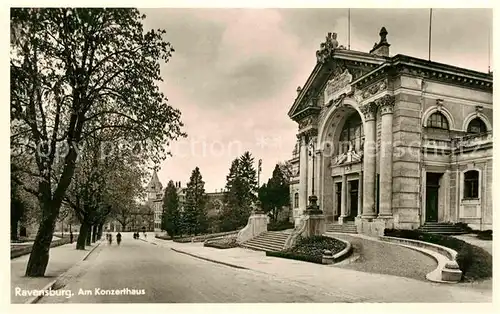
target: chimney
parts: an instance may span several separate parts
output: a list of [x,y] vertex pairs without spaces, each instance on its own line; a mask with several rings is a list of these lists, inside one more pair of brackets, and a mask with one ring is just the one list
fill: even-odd
[[387,42],[387,38],[386,38],[388,33],[384,26],[382,27],[379,34],[380,35],[380,39],[379,43],[375,43],[373,48],[370,50],[370,54],[376,54],[374,55],[389,57],[389,48],[390,44]]

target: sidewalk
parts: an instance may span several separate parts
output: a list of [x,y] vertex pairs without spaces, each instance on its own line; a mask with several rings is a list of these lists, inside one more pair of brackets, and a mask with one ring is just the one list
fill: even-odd
[[33,297],[31,296],[26,296],[16,295],[16,288],[18,288],[25,291],[42,289],[52,282],[57,279],[58,276],[66,272],[74,265],[79,262],[95,247],[100,243],[98,242],[94,243],[85,250],[76,250],[75,248],[76,242],[52,248],[49,251],[50,256],[48,265],[45,273],[45,277],[24,277],[30,254],[15,258],[11,260],[11,303],[25,303]]
[[294,281],[306,286],[319,286],[332,292],[351,296],[354,302],[488,302],[492,302],[492,290],[476,290],[472,288],[426,282],[408,278],[379,274],[369,273],[342,268],[332,265],[328,266],[280,258],[266,257],[264,252],[255,251],[239,248],[221,250],[213,248],[203,247],[203,243],[177,243],[169,241],[154,239],[158,246],[172,249],[206,259],[245,268],[267,274],[271,276]]

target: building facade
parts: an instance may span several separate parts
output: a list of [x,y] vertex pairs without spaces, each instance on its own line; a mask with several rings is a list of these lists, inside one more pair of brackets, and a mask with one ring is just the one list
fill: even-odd
[[297,96],[288,116],[298,123],[297,143],[291,161],[294,173],[290,188],[294,219],[297,224],[308,206],[308,197],[314,194],[319,197],[319,204],[328,222],[342,223],[354,220],[359,232],[371,234],[383,232],[384,228],[414,229],[428,222],[463,222],[475,229],[492,229],[492,130],[493,118],[492,91],[493,73],[484,73],[402,55],[390,56],[386,29],[382,28],[379,41],[370,52],[348,50],[338,44],[335,33],[329,34],[316,53],[317,62],[304,87],[297,89]]
[[161,232],[161,225],[163,194],[163,187],[161,183],[158,178],[156,171],[154,171],[151,179],[147,187],[147,200],[146,205],[153,210],[154,217],[153,221],[154,225],[154,232]]

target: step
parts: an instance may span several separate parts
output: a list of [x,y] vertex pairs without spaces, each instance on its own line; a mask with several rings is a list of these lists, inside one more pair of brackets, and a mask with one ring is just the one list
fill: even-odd
[[285,241],[268,241],[264,239],[262,240],[251,240],[243,243],[246,244],[246,243],[253,244],[272,245],[284,245]]
[[283,248],[283,246],[272,246],[254,245],[247,245],[243,244],[242,247],[255,250],[262,251],[281,251]]

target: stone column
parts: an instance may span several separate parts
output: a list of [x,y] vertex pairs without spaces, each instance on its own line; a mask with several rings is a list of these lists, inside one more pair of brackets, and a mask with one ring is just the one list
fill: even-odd
[[362,215],[363,194],[363,173],[362,170],[359,174],[358,193],[358,212],[357,217],[361,217]]
[[380,201],[379,210],[379,218],[392,218],[392,192],[393,148],[393,118],[394,96],[387,95],[380,99],[379,106],[381,113],[381,141],[380,164],[380,182],[379,197]]
[[364,130],[365,140],[364,145],[363,170],[364,174],[363,187],[363,214],[362,218],[376,218],[375,207],[375,184],[376,174],[375,176],[376,168],[376,125],[375,121],[376,117],[377,106],[373,101],[361,108],[363,114],[365,118]]
[[345,175],[342,176],[341,196],[341,213],[339,217],[339,224],[342,224],[345,217],[347,217],[347,176]]
[[301,216],[304,213],[307,207],[308,197],[308,178],[307,174],[308,170],[308,147],[305,135],[300,135],[300,145],[299,168],[299,211]]

